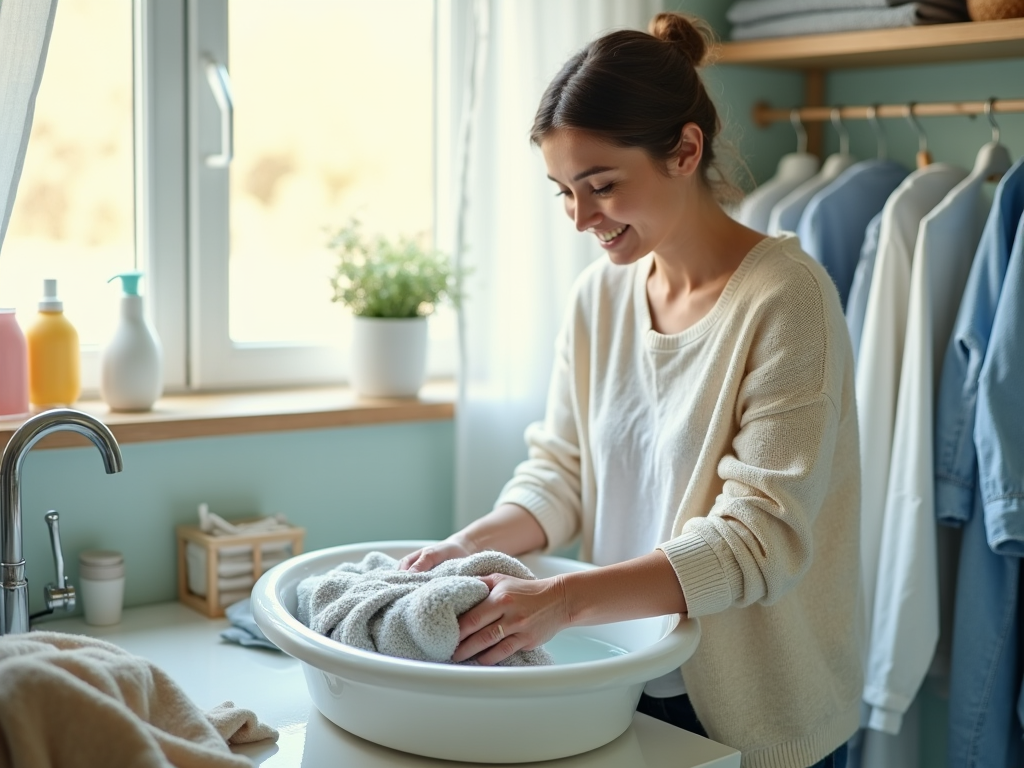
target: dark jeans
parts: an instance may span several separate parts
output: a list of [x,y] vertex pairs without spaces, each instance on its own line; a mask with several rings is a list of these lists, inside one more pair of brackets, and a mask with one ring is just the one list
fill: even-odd
[[[709,736],[698,719],[687,695],[665,698],[655,698],[643,694],[637,707],[637,711],[688,731],[705,737]],[[847,745],[843,744],[832,753],[808,768],[847,768]]]

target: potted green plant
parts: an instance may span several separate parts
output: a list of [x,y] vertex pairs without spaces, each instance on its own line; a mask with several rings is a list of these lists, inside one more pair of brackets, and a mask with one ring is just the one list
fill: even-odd
[[439,304],[448,303],[457,307],[460,301],[460,277],[445,254],[415,239],[403,237],[394,240],[381,236],[369,238],[362,234],[359,221],[353,219],[330,238],[328,247],[338,255],[332,280],[333,301],[346,305],[354,315],[351,377],[353,389],[360,395],[370,397],[415,397],[423,384],[426,374],[427,318]]

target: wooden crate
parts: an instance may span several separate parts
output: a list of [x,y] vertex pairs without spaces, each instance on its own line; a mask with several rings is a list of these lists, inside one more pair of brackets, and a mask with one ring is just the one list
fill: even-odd
[[[226,607],[219,604],[218,567],[221,550],[228,547],[253,546],[253,579],[257,579],[263,574],[261,545],[273,542],[287,541],[291,543],[292,556],[301,554],[305,530],[297,527],[277,531],[239,535],[212,535],[204,532],[196,526],[178,526],[176,530],[178,555],[178,593],[180,601],[209,617],[223,617]],[[203,547],[206,552],[206,597],[193,593],[188,586],[188,568],[186,548],[189,542]],[[241,523],[247,520],[236,520],[230,522]]]

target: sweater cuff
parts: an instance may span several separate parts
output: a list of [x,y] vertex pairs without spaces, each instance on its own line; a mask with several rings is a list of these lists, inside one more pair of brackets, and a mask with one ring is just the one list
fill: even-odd
[[504,491],[495,504],[495,508],[508,502],[524,508],[534,516],[545,534],[547,542],[544,551],[551,552],[569,543],[575,536],[577,532],[576,520],[570,516],[559,513],[558,508],[544,495],[531,488],[523,487],[514,487]]
[[717,555],[708,543],[697,533],[689,532],[656,547],[666,554],[675,571],[686,600],[688,617],[696,617],[713,614],[728,609],[734,601],[727,572]]
[[888,734],[893,735],[898,735],[902,725],[902,721],[903,713],[893,710],[891,710],[876,706],[871,708],[867,726],[868,728]]

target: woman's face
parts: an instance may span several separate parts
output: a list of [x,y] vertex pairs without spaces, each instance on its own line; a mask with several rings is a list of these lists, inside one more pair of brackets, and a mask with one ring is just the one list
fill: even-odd
[[696,147],[696,154],[675,159],[661,169],[643,149],[617,147],[588,132],[564,128],[551,131],[540,143],[550,179],[555,182],[563,199],[566,213],[574,221],[578,231],[592,233],[615,264],[629,264],[658,249],[669,238],[678,233],[682,223],[680,214],[692,184],[693,171],[699,163],[700,147]]

